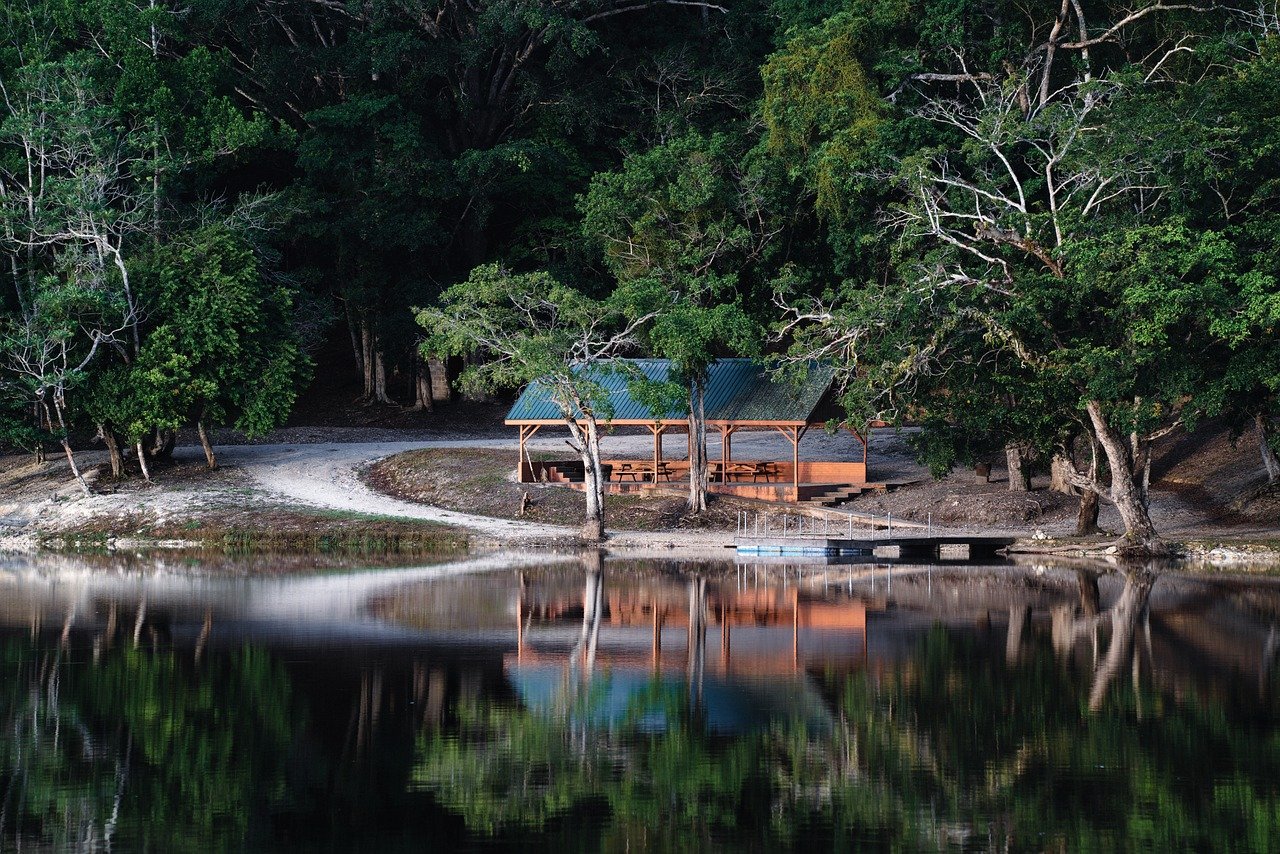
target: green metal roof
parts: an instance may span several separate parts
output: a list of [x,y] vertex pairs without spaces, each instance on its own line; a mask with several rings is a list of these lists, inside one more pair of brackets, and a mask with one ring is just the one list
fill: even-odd
[[[710,421],[769,421],[808,423],[830,385],[835,371],[828,365],[816,362],[809,363],[807,374],[800,383],[771,377],[766,366],[751,359],[720,359],[710,366],[705,396],[706,418]],[[653,381],[666,381],[671,363],[662,359],[619,360],[636,369],[633,373],[605,366],[590,369],[592,377],[609,393],[613,422],[643,422],[683,420],[687,418],[687,404],[662,413],[654,414],[643,404],[633,398],[628,387],[636,372]],[[536,382],[527,386],[508,414],[507,422],[554,422],[563,420],[560,410],[552,401],[546,388]]]

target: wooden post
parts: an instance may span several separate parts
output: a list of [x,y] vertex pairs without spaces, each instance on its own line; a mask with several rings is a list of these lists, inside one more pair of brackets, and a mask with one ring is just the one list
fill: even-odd
[[728,483],[729,448],[728,448],[732,432],[731,428],[722,425],[720,429],[721,435],[721,483]]
[[524,425],[519,425],[518,470],[517,482],[521,483],[525,483],[525,464],[524,466],[525,453],[526,429]]
[[799,466],[798,447],[801,435],[800,428],[792,428],[793,458],[793,501],[799,502]]
[[799,469],[798,446],[800,439],[807,428],[795,427],[786,427],[778,425],[773,426],[793,444],[793,489],[792,500],[798,502],[799,498]]
[[653,435],[654,442],[653,453],[653,482],[656,486],[658,482],[658,474],[662,460],[662,455],[661,438],[666,429],[665,425],[656,423],[647,425]]

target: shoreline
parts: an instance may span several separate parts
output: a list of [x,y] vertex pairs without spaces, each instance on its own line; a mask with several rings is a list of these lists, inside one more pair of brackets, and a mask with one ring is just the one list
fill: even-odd
[[[502,448],[508,443],[484,439],[471,441],[373,442],[218,446],[221,468],[205,473],[199,447],[177,448],[174,475],[145,486],[135,482],[103,485],[94,495],[83,496],[56,461],[37,466],[19,458],[0,472],[10,495],[0,498],[0,554],[139,553],[295,554],[355,558],[404,558],[514,551],[559,554],[601,547],[608,554],[639,558],[734,560],[732,528],[661,528],[653,530],[614,530],[600,545],[581,540],[573,526],[448,509],[376,490],[366,475],[374,464],[411,448]],[[1202,522],[1190,530],[1171,530],[1166,539],[1179,550],[1178,562],[1248,567],[1280,565],[1280,534],[1271,528],[1235,529]],[[1116,560],[1112,539],[1072,537],[1027,526],[935,526],[935,530],[1013,536],[1017,556]],[[777,507],[773,512],[815,513],[803,508]],[[875,531],[874,520],[858,520],[863,530]]]

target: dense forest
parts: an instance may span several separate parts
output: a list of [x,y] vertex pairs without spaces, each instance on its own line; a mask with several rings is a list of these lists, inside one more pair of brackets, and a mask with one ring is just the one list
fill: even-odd
[[[1131,545],[1160,549],[1146,506],[1152,442],[1211,418],[1264,437],[1262,466],[1278,481],[1280,262],[1273,240],[1280,214],[1280,15],[1275,4],[1071,0],[1031,7],[999,0],[190,0],[33,0],[0,8],[0,253],[4,279],[0,348],[0,417],[7,447],[59,447],[78,476],[71,436],[97,435],[116,475],[168,453],[178,428],[196,426],[212,467],[211,426],[262,434],[286,418],[322,342],[342,341],[369,405],[432,406],[427,357],[463,356],[465,385],[510,388],[544,376],[573,420],[590,485],[604,408],[586,367],[620,354],[671,358],[678,383],[645,392],[683,401],[699,436],[700,381],[714,357],[771,355],[780,371],[816,358],[833,362],[850,423],[922,424],[916,448],[936,473],[1001,454],[1022,478],[1038,465],[1081,496],[1080,531],[1094,527],[1099,497],[1117,505]],[[689,499],[705,503],[705,460]]]

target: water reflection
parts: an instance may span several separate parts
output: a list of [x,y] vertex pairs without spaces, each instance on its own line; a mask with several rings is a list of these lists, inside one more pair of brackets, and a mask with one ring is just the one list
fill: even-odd
[[79,572],[75,566],[11,564],[0,577],[0,848],[131,850],[503,848],[589,850],[830,848],[1272,850],[1280,821],[1280,748],[1275,670],[1280,589],[1275,583],[1080,566],[771,568],[602,562],[509,567],[502,561],[289,578],[240,578]]

